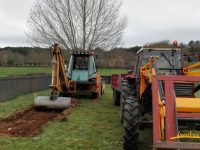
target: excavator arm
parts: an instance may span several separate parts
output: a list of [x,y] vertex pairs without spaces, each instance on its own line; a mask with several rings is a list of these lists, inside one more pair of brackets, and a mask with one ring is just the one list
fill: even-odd
[[[152,84],[153,80],[153,76],[159,74],[159,71],[157,67],[158,59],[160,58],[156,57],[150,57],[148,61],[144,66],[140,68],[140,98],[141,98],[145,91],[147,87],[147,84]],[[163,86],[161,81],[159,81],[158,86],[158,102],[159,106],[160,120],[160,135],[163,140],[164,138],[164,133],[165,125],[164,121],[165,117],[165,99]]]
[[51,90],[51,95],[49,96],[37,96],[34,101],[34,105],[36,108],[40,108],[40,107],[44,108],[53,109],[63,109],[67,108],[71,106],[71,97],[66,97],[68,94],[68,89],[70,88],[69,83],[69,81],[65,72],[64,59],[61,54],[61,50],[57,43],[52,46],[51,56],[52,54],[52,65],[53,63],[52,72],[52,82],[50,86]]
[[199,70],[200,64],[200,54],[198,53],[191,53],[183,55],[184,56],[184,60],[187,64],[189,63],[191,64],[183,67],[183,71],[184,75],[189,76],[200,76],[200,68]]
[[183,68],[183,73],[188,76],[200,76],[200,69],[195,69],[200,67],[200,62],[196,62],[198,63],[195,63]]
[[52,71],[52,82],[50,86],[51,90],[52,90],[51,95],[51,99],[55,99],[57,97],[61,95],[67,94],[69,85],[69,81],[67,77],[67,75],[65,71],[64,59],[62,55],[61,54],[61,50],[57,43],[52,46],[51,56],[52,54],[52,66],[53,64]]

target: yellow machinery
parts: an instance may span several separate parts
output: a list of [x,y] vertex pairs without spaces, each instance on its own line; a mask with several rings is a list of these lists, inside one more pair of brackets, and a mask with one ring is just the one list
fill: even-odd
[[51,56],[52,54],[52,66],[53,64],[52,73],[52,82],[50,86],[49,86],[51,90],[51,95],[49,96],[40,96],[36,97],[34,101],[35,107],[43,107],[57,109],[64,109],[70,106],[71,104],[71,95],[76,94],[80,92],[85,92],[83,93],[89,92],[91,93],[93,98],[97,98],[102,94],[104,93],[105,85],[104,81],[101,78],[100,73],[96,71],[94,57],[94,52],[85,51],[75,52],[72,53],[71,56],[67,72],[66,72],[65,68],[64,59],[62,55],[61,49],[58,44],[54,44],[52,47]]
[[131,149],[137,150],[138,148],[139,128],[150,121],[145,121],[145,114],[152,114],[154,148],[157,149],[174,149],[178,148],[189,149],[196,149],[200,147],[200,143],[189,143],[189,146],[183,142],[176,142],[174,143],[170,141],[179,131],[179,124],[184,126],[191,123],[195,124],[198,119],[200,122],[200,99],[195,97],[195,92],[199,90],[200,75],[200,71],[194,68],[200,67],[200,62],[183,67],[183,58],[181,48],[176,45],[153,45],[145,46],[137,53],[137,62],[135,66],[134,75],[125,77],[122,84],[122,103],[119,105],[123,105],[122,114],[123,112],[123,126],[125,130],[124,139],[124,149],[128,150]]

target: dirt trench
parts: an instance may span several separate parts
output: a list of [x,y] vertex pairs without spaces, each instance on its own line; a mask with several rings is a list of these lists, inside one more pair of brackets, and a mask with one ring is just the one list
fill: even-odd
[[12,136],[15,137],[19,136],[24,137],[32,137],[37,135],[42,131],[42,127],[50,121],[57,120],[65,120],[68,115],[70,114],[74,107],[78,106],[80,102],[77,100],[72,100],[72,106],[69,108],[62,111],[56,110],[50,110],[42,109],[38,110],[31,106],[25,109],[17,111],[12,115],[5,119],[0,119],[0,135]]

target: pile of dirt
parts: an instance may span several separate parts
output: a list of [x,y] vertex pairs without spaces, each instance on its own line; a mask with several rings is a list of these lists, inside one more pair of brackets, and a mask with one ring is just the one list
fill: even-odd
[[0,122],[0,135],[14,136],[14,137],[18,136],[27,137],[31,137],[37,135],[41,132],[42,126],[44,126],[47,122],[52,121],[56,119],[61,120],[66,120],[66,118],[71,112],[74,107],[78,106],[80,102],[77,100],[72,100],[72,106],[69,108],[62,111],[56,110],[37,110],[32,106],[31,106],[27,108],[16,112],[12,115],[9,117],[5,119],[1,119]]

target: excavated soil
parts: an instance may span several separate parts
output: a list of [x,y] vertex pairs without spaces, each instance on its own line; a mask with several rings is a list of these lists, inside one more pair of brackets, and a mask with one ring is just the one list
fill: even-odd
[[57,120],[66,120],[66,118],[71,112],[74,107],[79,105],[80,102],[77,100],[72,100],[72,106],[69,108],[62,111],[49,110],[43,109],[38,110],[31,106],[25,109],[18,111],[17,111],[12,115],[9,117],[5,119],[0,119],[0,135],[12,136],[17,137],[17,136],[26,137],[32,137],[39,134],[42,130],[42,127],[47,123],[50,121]]

